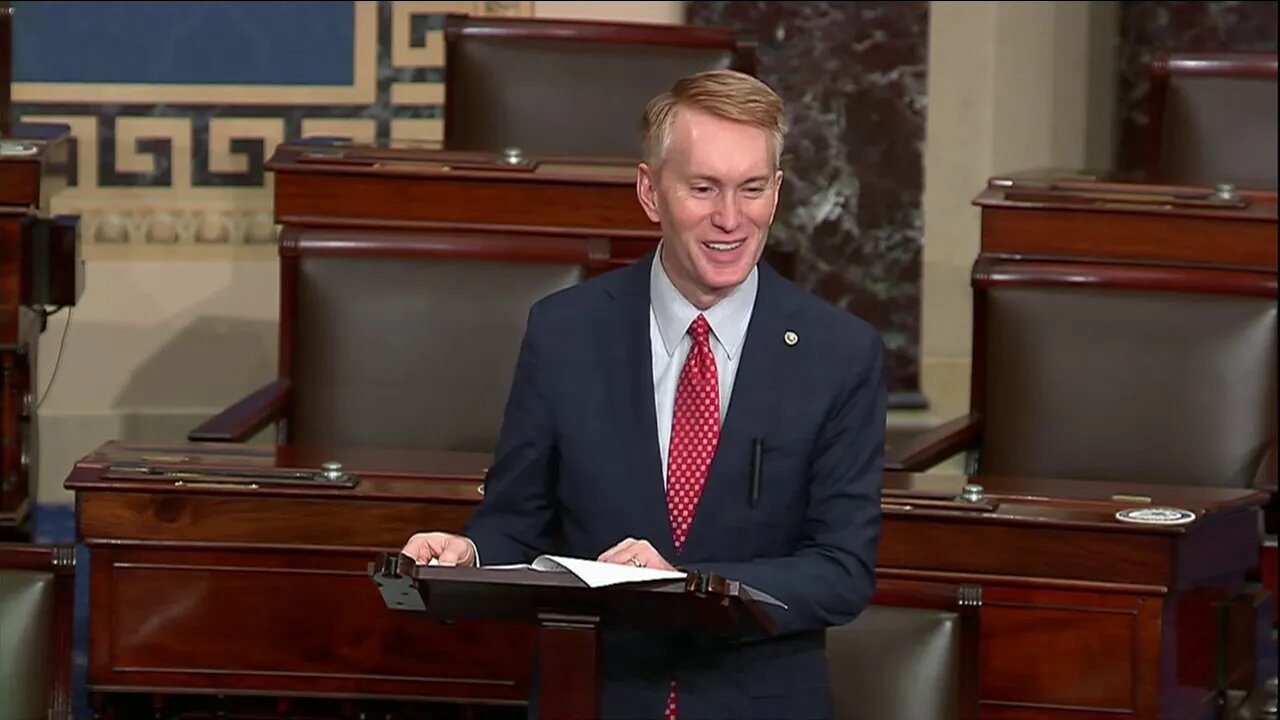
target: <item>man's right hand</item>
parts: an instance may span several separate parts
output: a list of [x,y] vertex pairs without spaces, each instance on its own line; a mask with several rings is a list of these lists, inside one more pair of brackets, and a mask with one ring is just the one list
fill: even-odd
[[476,554],[473,543],[463,536],[440,532],[427,532],[414,534],[407,542],[401,553],[412,558],[419,564],[426,564],[435,559],[440,566],[476,566]]

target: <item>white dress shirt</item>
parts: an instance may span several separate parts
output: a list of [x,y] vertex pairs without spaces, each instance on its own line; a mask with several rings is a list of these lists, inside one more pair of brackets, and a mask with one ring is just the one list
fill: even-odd
[[744,282],[706,311],[701,311],[689,302],[673,285],[662,265],[660,247],[652,263],[650,277],[650,328],[657,427],[665,488],[677,383],[692,344],[688,328],[700,312],[705,316],[711,328],[710,343],[716,365],[719,389],[720,421],[723,425],[758,289],[758,269],[754,267]]

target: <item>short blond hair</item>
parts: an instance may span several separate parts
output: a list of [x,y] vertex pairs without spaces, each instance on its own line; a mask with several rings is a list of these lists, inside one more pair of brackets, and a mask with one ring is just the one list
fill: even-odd
[[745,73],[725,69],[701,72],[678,80],[670,90],[652,99],[645,109],[642,125],[643,135],[642,145],[643,159],[653,169],[659,166],[669,144],[677,111],[681,107],[695,108],[727,120],[746,124],[765,130],[770,141],[775,171],[779,166],[787,127],[783,101],[767,84]]

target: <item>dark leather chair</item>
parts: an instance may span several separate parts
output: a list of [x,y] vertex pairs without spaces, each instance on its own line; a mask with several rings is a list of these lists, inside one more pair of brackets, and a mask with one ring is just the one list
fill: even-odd
[[1179,53],[1157,52],[1151,61],[1146,170],[1162,182],[1183,185],[1203,185],[1232,184],[1240,188],[1274,190],[1277,186],[1277,53]]
[[1275,273],[1185,267],[1028,260],[982,256],[973,266],[974,331],[971,412],[890,451],[887,463],[891,469],[921,471],[961,451],[970,451],[967,470],[976,474],[1236,487],[1275,487],[1277,361],[1277,298]]
[[972,268],[972,357],[969,413],[886,451],[888,469],[921,472],[963,451],[968,453],[966,470],[973,474],[1270,489],[1276,484],[1277,309],[1276,194],[1250,191],[1219,198],[1212,190],[1120,182],[1102,178],[1025,173],[993,178],[974,202],[982,211],[981,251]]
[[74,550],[69,547],[54,547],[0,542],[0,718],[7,720],[42,720],[71,717],[71,675],[74,586]]
[[300,256],[293,343],[297,359],[291,375],[293,404],[288,439],[293,444],[412,447],[491,452],[495,444],[529,308],[542,296],[581,281],[581,266],[564,263],[479,262],[466,259],[407,260],[390,256],[355,259]]
[[978,586],[881,579],[871,604],[854,622],[827,630],[827,653],[836,720],[918,720],[970,720],[978,717],[979,679],[979,646],[981,590]]
[[726,30],[668,25],[460,16],[446,18],[445,147],[451,150],[499,151],[515,147],[527,154],[588,156],[639,157],[641,116],[646,103],[682,76],[705,70],[731,68],[755,75],[755,45]]
[[475,452],[493,452],[529,309],[539,298],[584,279],[584,266],[533,247],[519,261],[463,257],[461,252],[434,255],[406,242],[402,250],[384,248],[353,257],[327,248],[342,245],[380,246],[381,238],[410,237],[401,233],[311,229],[288,231],[281,243],[301,249],[281,271],[280,377],[194,429],[188,438],[197,441],[243,441],[250,438],[242,433],[227,434],[225,427],[256,429],[275,422],[277,444],[433,449]]

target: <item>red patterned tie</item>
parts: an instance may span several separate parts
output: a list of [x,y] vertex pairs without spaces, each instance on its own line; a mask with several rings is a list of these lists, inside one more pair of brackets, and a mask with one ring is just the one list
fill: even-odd
[[[710,326],[701,313],[694,319],[688,330],[693,342],[677,384],[668,459],[667,505],[676,551],[681,551],[706,481],[707,472],[718,443],[720,409],[717,368],[709,343]],[[675,681],[671,685],[665,715],[665,720],[676,720],[678,714]]]

